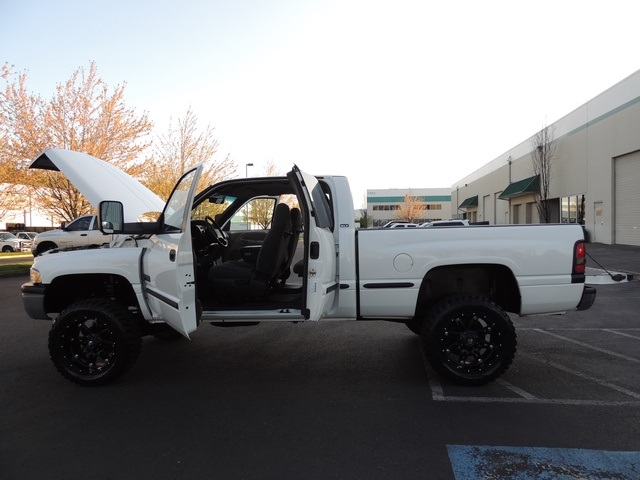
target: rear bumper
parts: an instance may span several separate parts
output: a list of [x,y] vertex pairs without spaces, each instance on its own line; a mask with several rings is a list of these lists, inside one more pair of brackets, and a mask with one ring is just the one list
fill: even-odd
[[585,285],[584,288],[581,300],[577,307],[577,310],[584,310],[588,309],[592,306],[595,301],[596,295],[596,289],[593,287]]
[[46,285],[35,285],[30,282],[22,285],[21,289],[23,302],[23,305],[27,314],[32,318],[50,320],[45,308],[44,304]]

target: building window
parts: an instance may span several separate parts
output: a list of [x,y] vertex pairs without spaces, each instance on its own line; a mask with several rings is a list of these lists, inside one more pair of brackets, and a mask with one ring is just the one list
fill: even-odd
[[585,195],[576,195],[574,196],[564,197],[560,199],[560,218],[562,223],[573,223],[584,224]]

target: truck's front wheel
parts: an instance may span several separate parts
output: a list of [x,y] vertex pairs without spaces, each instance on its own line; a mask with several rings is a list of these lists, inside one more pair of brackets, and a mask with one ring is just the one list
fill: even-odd
[[51,359],[59,372],[70,381],[81,385],[90,386],[105,384],[123,373],[135,363],[141,350],[141,336],[134,319],[126,308],[108,299],[95,299],[83,300],[66,308],[53,322],[49,337],[49,350]]
[[482,296],[470,295],[458,295],[443,299],[428,312],[423,325],[421,335],[429,362],[438,373],[456,383],[466,385],[481,385],[494,380],[507,370],[514,357],[517,343],[515,330],[511,320],[504,310],[492,301]]

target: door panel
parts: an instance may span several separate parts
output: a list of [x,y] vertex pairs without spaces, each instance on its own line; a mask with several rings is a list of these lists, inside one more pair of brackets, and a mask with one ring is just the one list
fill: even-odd
[[162,214],[162,228],[165,233],[154,234],[150,239],[150,245],[143,255],[142,263],[144,292],[148,303],[155,317],[163,320],[186,337],[197,328],[195,275],[190,223],[190,216],[196,187],[202,168],[201,164],[183,175],[174,189]]
[[222,259],[223,261],[232,260],[237,260],[241,258],[240,250],[245,247],[250,246],[260,246],[264,240],[268,231],[269,230],[250,230],[246,231],[233,231],[229,232],[229,243],[228,247],[224,249]]
[[316,321],[324,317],[333,307],[339,292],[336,273],[336,265],[337,261],[335,239],[331,229],[333,220],[330,207],[324,193],[316,178],[299,170],[295,165],[292,176],[303,196],[301,207],[304,212],[305,236],[305,266],[304,275],[306,319]]

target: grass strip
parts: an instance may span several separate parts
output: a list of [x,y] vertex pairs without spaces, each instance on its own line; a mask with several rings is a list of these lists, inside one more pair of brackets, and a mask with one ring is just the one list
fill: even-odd
[[33,262],[26,262],[24,263],[19,263],[7,265],[0,265],[0,277],[19,276],[29,276],[29,270]]

